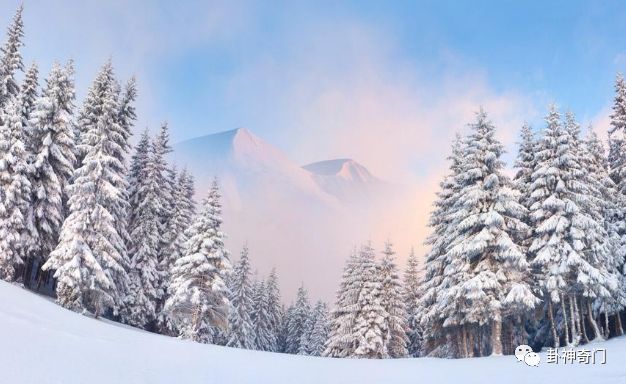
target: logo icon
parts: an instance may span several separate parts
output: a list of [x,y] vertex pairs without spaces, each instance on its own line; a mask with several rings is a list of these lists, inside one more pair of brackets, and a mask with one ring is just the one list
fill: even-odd
[[519,345],[515,350],[515,356],[518,361],[526,363],[528,366],[532,366],[537,367],[540,362],[540,357],[537,353],[533,352],[532,348],[527,345]]

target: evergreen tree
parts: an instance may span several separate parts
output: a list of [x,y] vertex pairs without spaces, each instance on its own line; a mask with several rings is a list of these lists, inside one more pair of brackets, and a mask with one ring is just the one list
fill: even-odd
[[535,160],[536,142],[532,130],[528,124],[523,124],[521,131],[521,140],[519,143],[519,148],[517,157],[514,165],[517,170],[516,174],[513,180],[516,189],[521,193],[520,198],[520,202],[528,211],[530,208],[530,185],[532,181],[532,175],[535,165]]
[[229,280],[231,311],[230,309],[228,320],[229,326],[229,337],[227,345],[233,347],[249,349],[254,349],[255,345],[255,333],[251,317],[253,306],[252,288],[250,278],[250,267],[248,255],[248,249],[246,245],[242,251],[240,261],[236,264],[232,276]]
[[[72,180],[67,189],[69,196],[69,215],[63,224],[58,245],[42,268],[44,270],[56,270],[54,275],[57,279],[57,301],[66,308],[78,311],[90,310],[97,316],[109,308],[118,311],[127,291],[128,277],[127,273],[128,263],[122,238],[117,230],[116,219],[116,209],[122,205],[120,199],[123,195],[116,186],[121,186],[120,161],[117,155],[119,148],[117,137],[119,130],[117,115],[117,95],[112,78],[111,66],[107,64],[91,88],[89,97],[100,108],[92,110],[88,120],[82,120],[79,151],[82,155],[82,162],[73,175]],[[45,145],[50,140],[43,140]],[[70,156],[69,150],[65,155]]]
[[272,269],[267,281],[266,287],[268,299],[268,309],[269,327],[272,334],[271,343],[267,350],[274,352],[280,352],[280,341],[283,313],[280,291],[278,285],[278,277],[275,269]]
[[[417,306],[413,313],[419,320],[420,327],[423,331],[423,352],[437,356],[451,357],[446,349],[455,346],[450,338],[459,332],[458,328],[444,327],[444,319],[461,313],[460,308],[456,309],[449,307],[449,313],[444,314],[436,305],[441,300],[440,296],[447,288],[456,286],[451,278],[444,278],[444,270],[451,262],[448,252],[448,247],[453,238],[453,231],[455,227],[455,204],[461,189],[459,182],[463,171],[464,153],[464,141],[461,136],[456,135],[449,158],[450,164],[448,173],[440,184],[440,190],[437,194],[437,199],[434,204],[434,209],[430,216],[429,226],[433,229],[425,244],[430,245],[430,249],[426,256],[424,276],[420,286],[420,298]],[[453,354],[468,356],[464,351],[453,351]],[[462,324],[462,335],[467,333],[466,326]]]
[[[589,190],[583,181],[585,173],[582,166],[574,127],[570,123],[567,129],[561,125],[559,112],[552,105],[546,121],[547,126],[536,154],[537,162],[532,178],[531,207],[531,221],[533,225],[533,240],[530,249],[533,267],[537,270],[536,279],[542,294],[547,302],[547,311],[554,343],[558,348],[559,340],[555,318],[555,304],[561,304],[565,337],[569,343],[568,326],[568,314],[565,308],[565,299],[582,293],[586,301],[586,307],[590,308],[589,297],[605,296],[608,292],[605,287],[605,276],[594,265],[598,261],[593,254],[604,246],[596,241],[602,237],[603,230],[590,210]],[[591,315],[589,320],[598,333],[595,321]]]
[[177,260],[172,270],[169,288],[170,296],[166,301],[164,310],[169,313],[181,332],[181,337],[207,343],[212,342],[211,327],[226,328],[227,324],[229,302],[228,297],[228,289],[224,281],[226,276],[230,271],[229,253],[224,246],[224,235],[221,229],[221,208],[218,184],[214,180],[207,198],[203,203],[203,210],[195,220],[191,228],[191,236],[188,240],[184,256]]
[[24,67],[20,50],[23,46],[22,40],[24,35],[23,30],[23,23],[22,16],[23,8],[21,5],[17,10],[9,27],[7,33],[7,38],[2,48],[0,48],[0,110],[4,110],[12,98],[17,97],[19,90],[19,86],[16,81],[15,76],[17,71],[22,71]]
[[387,320],[389,316],[383,305],[383,287],[379,277],[379,269],[375,259],[374,251],[369,244],[362,247],[359,259],[360,288],[356,302],[357,312],[355,318],[353,331],[356,344],[353,356],[359,358],[387,358],[388,331]]
[[353,330],[357,313],[358,312],[357,301],[359,294],[361,281],[360,279],[359,258],[355,249],[348,259],[344,268],[340,287],[337,293],[337,301],[331,315],[331,321],[330,332],[327,345],[322,355],[332,357],[351,357],[356,347],[356,342]]
[[26,151],[31,155],[34,151],[34,141],[32,129],[30,121],[35,110],[38,97],[38,67],[34,62],[26,72],[21,88],[20,94],[21,106],[22,124],[25,130],[24,136],[24,140]]
[[16,271],[23,265],[26,254],[25,243],[29,236],[27,218],[30,201],[31,186],[28,177],[27,155],[24,143],[24,129],[22,117],[20,112],[21,102],[19,98],[13,98],[9,102],[2,116],[0,128],[0,279],[11,282],[17,278]]
[[306,321],[309,315],[310,309],[308,293],[302,285],[298,290],[296,301],[291,315],[288,319],[287,328],[287,346],[286,353],[296,354],[299,352],[302,335],[305,330]]
[[254,337],[254,347],[259,350],[268,351],[275,344],[274,335],[271,329],[270,319],[268,311],[269,304],[267,288],[265,282],[261,280],[255,283],[252,298],[252,312],[251,317],[254,329],[253,333]]
[[387,353],[389,357],[396,358],[406,357],[408,353],[407,349],[408,339],[407,333],[408,329],[407,320],[407,313],[405,303],[403,299],[403,290],[394,257],[395,253],[390,242],[386,241],[383,253],[383,257],[380,264],[380,279],[382,286],[382,305],[388,316],[386,320],[388,332],[387,340]]
[[467,323],[478,327],[490,325],[492,354],[503,354],[502,339],[502,322],[508,310],[515,313],[532,310],[538,302],[525,279],[528,274],[528,264],[520,243],[529,228],[522,222],[526,210],[519,202],[519,194],[512,187],[512,183],[503,172],[504,163],[500,160],[504,147],[494,138],[495,128],[488,120],[485,111],[479,111],[476,123],[471,125],[472,131],[468,138],[464,153],[464,171],[457,178],[457,184],[461,186],[455,205],[455,232],[448,251],[451,261],[443,275],[454,281],[452,285],[441,294],[437,307],[446,317],[444,326],[461,326]]
[[419,264],[413,248],[412,248],[407,261],[407,267],[404,274],[403,285],[404,283],[404,294],[403,298],[407,314],[406,320],[408,328],[407,337],[408,337],[407,348],[408,355],[412,357],[419,357],[421,352],[422,334],[422,330],[419,321],[419,315],[417,311],[420,295],[420,287]]
[[158,258],[160,234],[159,230],[160,220],[160,200],[159,185],[160,175],[159,160],[156,145],[153,145],[144,169],[139,169],[138,191],[137,195],[143,198],[134,209],[135,218],[134,227],[130,228],[131,247],[129,251],[131,256],[129,273],[130,281],[129,293],[126,298],[125,309],[122,316],[124,321],[139,327],[144,327],[156,320],[157,310],[157,301],[162,295],[161,279]]
[[312,317],[314,320],[312,328],[307,338],[306,351],[308,355],[315,356],[321,356],[325,349],[325,346],[329,336],[330,330],[330,322],[328,309],[326,304],[320,301],[319,300],[313,311],[313,315]]
[[60,230],[67,213],[64,203],[66,199],[66,189],[74,171],[75,162],[74,149],[76,142],[72,126],[72,115],[74,96],[73,68],[71,63],[64,68],[54,64],[41,95],[37,100],[30,122],[30,134],[32,150],[32,171],[30,176],[32,195],[32,241],[29,245],[29,257],[33,259],[46,260],[58,243]]
[[618,73],[616,77],[615,88],[615,95],[610,118],[610,126],[608,130],[609,138],[609,166],[610,174],[613,180],[622,194],[626,194],[626,143],[624,135],[626,134],[626,83],[622,74]]
[[[142,134],[135,148],[135,151],[131,159],[128,175],[128,183],[129,187],[128,192],[129,211],[128,216],[128,224],[129,231],[136,227],[137,217],[140,215],[138,210],[141,201],[145,201],[144,190],[141,186],[141,181],[142,173],[147,169],[150,158],[150,154],[152,150],[150,137],[147,128]],[[130,239],[127,239],[127,248],[131,248]]]
[[616,283],[609,297],[600,297],[600,309],[606,314],[615,315],[615,328],[618,335],[624,334],[620,313],[626,306],[626,279],[623,268],[626,252],[626,241],[622,235],[624,223],[620,220],[623,203],[623,196],[617,192],[617,187],[608,174],[608,165],[604,155],[605,151],[600,141],[594,131],[590,129],[585,144],[585,154],[588,183],[593,189],[592,197],[597,213],[602,216],[598,218],[603,224],[606,237],[604,241],[606,253],[599,254],[602,258],[600,264]]

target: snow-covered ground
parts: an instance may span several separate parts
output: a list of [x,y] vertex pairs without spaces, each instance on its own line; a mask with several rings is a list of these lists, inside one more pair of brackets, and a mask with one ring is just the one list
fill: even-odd
[[0,281],[0,383],[61,383],[65,384],[76,383],[204,383],[270,383],[274,384],[325,383],[439,383],[565,383],[626,383],[626,337],[595,344],[588,348],[607,348],[607,365],[563,365],[545,364],[545,354],[539,367],[529,367],[509,356],[456,360],[433,359],[373,360],[346,360],[305,357],[234,349],[194,343],[144,332],[118,324],[96,320],[76,314],[59,307],[49,300]]

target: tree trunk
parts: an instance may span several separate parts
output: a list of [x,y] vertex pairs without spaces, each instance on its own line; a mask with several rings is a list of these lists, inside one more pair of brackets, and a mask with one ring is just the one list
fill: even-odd
[[583,303],[581,298],[580,302],[579,315],[579,319],[582,333],[585,343],[589,343],[589,339],[586,330],[586,326],[584,316],[584,308]]
[[468,357],[473,357],[475,356],[474,351],[474,331],[471,329],[469,329],[468,332],[468,343],[467,348]]
[[571,324],[572,342],[574,345],[578,345],[579,339],[579,331],[577,325],[574,307],[573,302],[574,300],[572,296],[569,296],[570,321]]
[[604,314],[605,330],[605,339],[608,339],[610,336],[610,330],[608,313],[605,310]]
[[615,318],[616,332],[619,337],[620,336],[624,334],[621,318],[620,312],[619,311],[615,314]]
[[589,323],[590,323],[595,335],[594,339],[603,339],[601,332],[596,321],[593,316],[593,312],[592,310],[591,303],[589,300],[585,300],[586,302]]
[[502,355],[502,351],[503,349],[501,337],[502,331],[502,322],[498,314],[492,322],[491,337],[492,351],[491,355]]
[[561,303],[561,307],[563,315],[564,332],[566,345],[571,345],[572,343],[570,336],[569,324],[568,323],[567,312],[565,304],[565,299],[564,297],[560,299]]
[[554,347],[555,348],[559,348],[559,339],[554,318],[553,306],[551,298],[549,298],[548,301],[548,315],[550,322],[551,330],[553,339]]
[[467,332],[466,325],[462,325],[461,340],[461,351],[462,353],[464,358],[468,358],[468,349]]

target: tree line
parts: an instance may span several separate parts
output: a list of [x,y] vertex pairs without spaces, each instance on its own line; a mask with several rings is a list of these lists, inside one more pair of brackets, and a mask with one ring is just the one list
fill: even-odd
[[429,247],[422,267],[412,251],[402,278],[391,242],[387,241],[379,258],[370,242],[361,246],[347,259],[333,309],[320,300],[313,305],[304,286],[299,288],[294,304],[283,306],[276,271],[265,278],[254,277],[247,246],[233,266],[224,242],[219,184],[215,179],[203,201],[196,208],[193,176],[166,161],[172,149],[166,122],[154,136],[144,130],[133,149],[129,143],[136,118],[137,85],[133,78],[121,85],[110,60],[100,69],[79,109],[75,109],[74,63],[54,64],[42,85],[36,64],[25,69],[21,52],[23,37],[22,8],[17,9],[0,52],[0,278],[36,290],[49,286],[61,306],[77,312],[105,317],[154,332],[201,342],[258,350],[329,357],[388,358],[429,356],[468,357],[512,353],[517,345],[546,346],[573,345],[624,334],[622,324],[626,302],[626,81],[618,74],[607,150],[591,128],[583,139],[580,126],[571,112],[562,116],[555,105],[550,106],[541,132],[523,125],[513,178],[508,177],[502,157],[505,148],[495,137],[496,128],[482,109],[465,136],[457,135],[450,149],[448,172],[441,182],[429,221],[431,233],[426,242]]

